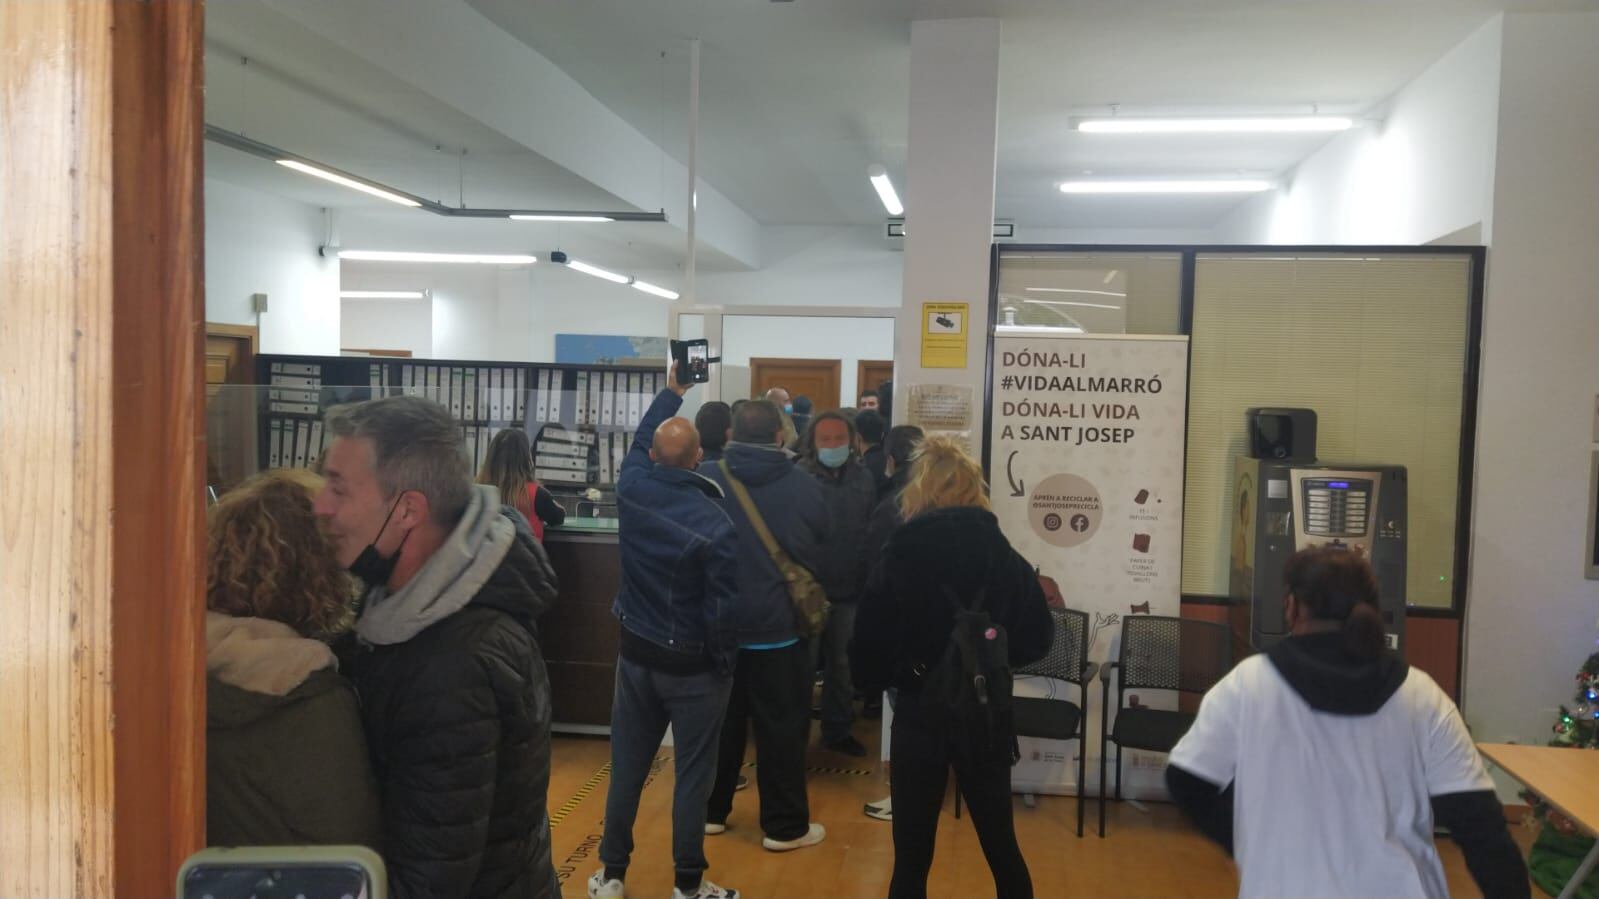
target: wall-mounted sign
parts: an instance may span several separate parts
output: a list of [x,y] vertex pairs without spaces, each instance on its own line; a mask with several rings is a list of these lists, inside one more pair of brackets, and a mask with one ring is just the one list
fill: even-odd
[[940,302],[922,304],[922,331],[921,366],[925,368],[966,368],[968,355],[969,303]]

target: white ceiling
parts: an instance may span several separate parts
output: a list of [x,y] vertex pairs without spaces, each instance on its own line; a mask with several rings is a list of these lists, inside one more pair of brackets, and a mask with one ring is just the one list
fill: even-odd
[[[1203,228],[1242,201],[1238,198],[1066,198],[1054,188],[1061,179],[1078,175],[1283,174],[1323,144],[1325,137],[1123,137],[1082,135],[1069,130],[1072,116],[1102,114],[1118,103],[1122,114],[1321,111],[1380,114],[1382,101],[1499,10],[1588,6],[1593,1],[1417,0],[1386,2],[1191,0],[793,0],[467,0],[452,13],[479,13],[549,60],[671,157],[686,157],[687,39],[703,39],[701,176],[762,224],[872,224],[884,216],[865,179],[868,164],[883,162],[903,185],[910,22],[919,15],[998,14],[1004,22],[996,214],[1028,226],[1054,228]],[[260,0],[214,0],[208,6],[207,121],[445,202],[477,205],[630,208],[607,192],[393,75],[408,64],[402,57],[373,66]],[[213,175],[280,187],[283,194],[337,208],[370,205],[356,195],[284,172],[248,173],[243,158],[213,162]],[[673,229],[658,226],[639,239],[667,254],[682,241]],[[537,91],[537,84],[506,84],[507,91]]]

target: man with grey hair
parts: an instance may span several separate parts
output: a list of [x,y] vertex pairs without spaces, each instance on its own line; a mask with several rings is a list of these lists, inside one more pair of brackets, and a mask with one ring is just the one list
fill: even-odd
[[314,509],[325,522],[341,562],[368,587],[353,636],[341,650],[341,668],[357,689],[380,788],[385,833],[383,851],[394,897],[489,895],[558,897],[546,803],[550,766],[550,690],[534,621],[556,599],[556,580],[542,549],[518,514],[502,506],[494,488],[472,484],[459,426],[440,405],[417,397],[393,397],[334,409],[326,421],[335,436],[324,461],[325,482]]

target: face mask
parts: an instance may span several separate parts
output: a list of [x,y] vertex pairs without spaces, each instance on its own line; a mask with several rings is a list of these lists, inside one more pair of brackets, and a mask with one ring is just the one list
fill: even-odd
[[828,468],[835,469],[840,467],[848,461],[850,454],[850,449],[847,445],[842,447],[822,448],[817,449],[818,460]]
[[366,546],[348,568],[349,572],[366,584],[368,588],[386,585],[397,563],[400,551],[409,535],[409,530],[392,555],[385,557],[380,554],[376,545],[398,505],[398,497],[391,508],[373,541]]
[[784,412],[792,414],[793,410],[792,404],[785,404],[783,408]]

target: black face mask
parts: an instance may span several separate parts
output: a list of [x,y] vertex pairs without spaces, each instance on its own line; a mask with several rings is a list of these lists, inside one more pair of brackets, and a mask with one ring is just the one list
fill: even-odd
[[366,546],[348,568],[350,573],[365,583],[369,589],[378,586],[386,585],[398,561],[399,553],[409,535],[408,530],[393,554],[387,557],[381,556],[375,544],[381,537],[398,504],[399,498],[397,497],[373,541]]

